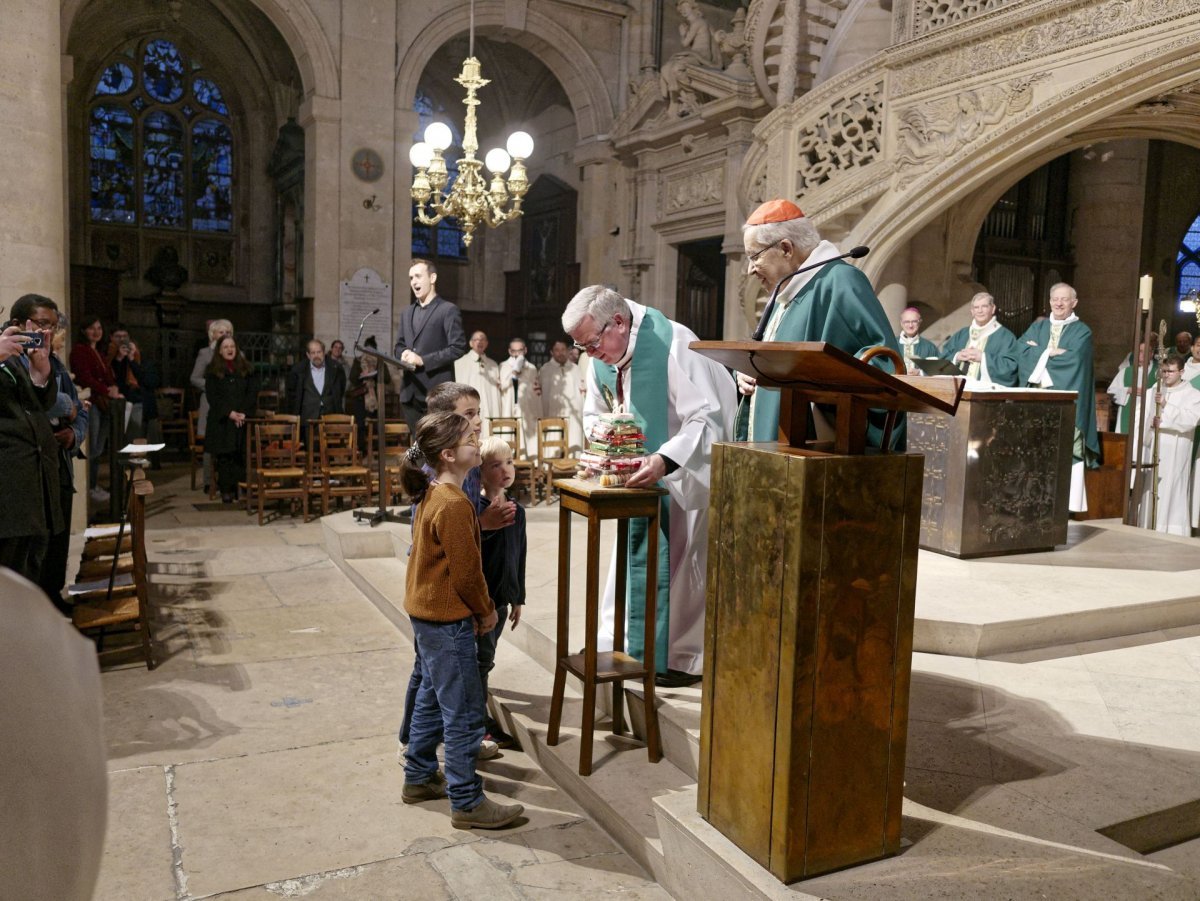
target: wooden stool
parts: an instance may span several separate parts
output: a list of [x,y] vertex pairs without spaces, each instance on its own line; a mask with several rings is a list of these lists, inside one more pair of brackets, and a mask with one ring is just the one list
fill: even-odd
[[[623,733],[622,681],[635,678],[642,681],[647,752],[651,762],[657,762],[662,756],[655,703],[654,633],[656,602],[658,527],[660,498],[668,493],[662,489],[601,488],[595,483],[566,478],[553,483],[560,496],[558,596],[555,673],[547,745],[557,745],[567,672],[582,680],[584,692],[579,774],[590,776],[597,684],[613,682],[612,725],[614,735]],[[629,520],[638,517],[649,517],[647,584],[645,603],[645,664],[624,653]],[[584,653],[569,654],[570,541],[572,512],[587,517],[586,606]],[[600,525],[603,520],[618,520],[613,652],[598,653]]]

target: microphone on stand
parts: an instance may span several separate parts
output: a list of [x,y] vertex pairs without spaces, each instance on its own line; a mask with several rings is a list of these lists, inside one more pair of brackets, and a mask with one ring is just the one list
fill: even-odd
[[380,312],[380,308],[376,308],[364,316],[361,322],[354,345],[356,351],[359,349],[363,330],[365,326],[365,322],[372,316],[376,315]]
[[793,277],[804,272],[817,268],[835,260],[850,258],[858,259],[866,256],[870,251],[869,247],[860,245],[838,256],[803,266],[781,278],[776,285],[768,303],[753,335],[751,340],[762,341],[773,311],[777,296],[784,285]]

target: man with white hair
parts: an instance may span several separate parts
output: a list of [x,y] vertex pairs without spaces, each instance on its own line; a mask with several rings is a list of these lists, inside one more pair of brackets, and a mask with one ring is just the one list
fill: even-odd
[[[646,565],[647,519],[632,520],[629,538],[628,654],[643,657],[645,628],[654,627],[656,683],[670,688],[699,682],[703,664],[705,587],[711,444],[731,439],[736,395],[733,381],[721,365],[688,349],[696,334],[650,307],[638,304],[603,286],[594,284],[578,292],[562,314],[563,327],[579,349],[591,357],[583,412],[585,431],[589,434],[599,414],[620,408],[635,416],[645,435],[647,456],[625,487],[649,487],[661,483],[670,493],[663,501],[659,524],[658,595],[655,622],[649,627],[643,620]],[[603,650],[611,649],[616,574],[611,568],[601,616],[600,642]]]
[[1087,512],[1084,469],[1099,467],[1100,451],[1095,414],[1092,331],[1074,312],[1078,299],[1075,289],[1067,283],[1056,283],[1050,290],[1050,317],[1033,323],[1018,341],[1020,383],[1039,388],[1077,392],[1073,460],[1068,508],[1071,512]]
[[922,373],[915,361],[920,359],[937,358],[939,353],[936,345],[919,334],[922,321],[920,311],[916,307],[908,306],[900,314],[900,331],[897,337],[908,373],[915,376]]
[[989,386],[1017,387],[1017,344],[1015,335],[1000,323],[996,316],[996,306],[993,296],[985,291],[973,295],[970,303],[972,322],[949,337],[942,347],[940,356],[960,366],[971,382]]
[[[857,268],[839,260],[839,248],[821,238],[815,226],[794,203],[786,200],[771,200],[759,206],[748,219],[742,231],[750,276],[757,278],[768,294],[782,284],[774,303],[769,305],[756,336],[765,341],[804,342],[826,342],[858,357],[870,348],[883,345],[900,354],[899,344],[885,312],[865,275]],[[780,389],[756,388],[755,379],[739,373],[737,379],[740,391],[751,398],[748,411],[744,402],[738,416],[738,437],[756,441],[776,441],[779,435]],[[886,411],[872,409],[868,414],[866,445],[877,449],[882,442]],[[833,438],[832,418],[828,410],[813,405],[813,425],[819,438]],[[904,421],[901,415],[893,432],[893,448],[904,447]],[[825,263],[799,275],[792,274],[802,266]],[[881,359],[872,363],[890,372],[893,364]],[[744,428],[743,416],[749,414]]]

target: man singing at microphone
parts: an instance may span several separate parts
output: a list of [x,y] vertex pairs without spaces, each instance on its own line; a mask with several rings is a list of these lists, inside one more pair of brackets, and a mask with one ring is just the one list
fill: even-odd
[[[790,275],[780,288],[762,332],[761,340],[788,342],[802,341],[827,342],[855,356],[881,344],[899,352],[899,345],[887,317],[866,276],[857,268],[836,258],[841,255],[837,247],[821,238],[814,223],[794,204],[786,200],[771,200],[756,208],[742,229],[749,274],[757,278],[769,294]],[[778,436],[780,390],[756,387],[754,379],[738,373],[739,391],[750,398],[747,417],[745,401],[738,417],[738,439],[754,441],[776,441]],[[885,412],[872,410],[868,415],[867,446],[878,448],[881,444]],[[832,418],[813,408],[816,438],[832,438]],[[901,418],[893,432],[893,449],[903,449],[904,431]],[[872,363],[890,372],[893,364],[878,358]],[[816,265],[808,271],[791,276],[796,269]]]

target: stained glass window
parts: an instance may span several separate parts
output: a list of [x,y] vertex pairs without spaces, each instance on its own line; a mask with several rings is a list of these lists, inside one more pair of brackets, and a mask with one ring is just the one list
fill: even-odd
[[212,110],[223,115],[228,115],[228,109],[216,84],[209,79],[201,77],[193,80],[193,92],[197,101]]
[[[1190,226],[1182,241],[1177,258],[1179,272],[1177,290],[1177,296],[1182,310],[1185,302],[1195,304],[1196,294],[1188,299],[1188,294],[1193,291],[1200,292],[1200,216],[1198,216]],[[1194,306],[1188,306],[1185,311],[1194,312]]]
[[146,89],[152,98],[163,103],[174,103],[182,97],[184,90],[183,74],[184,70],[183,61],[178,50],[172,42],[160,39],[151,41],[146,46],[143,63],[143,76]]
[[143,119],[142,169],[143,173],[143,224],[148,226],[178,228],[184,225],[182,170],[183,158],[183,127],[175,117],[165,111],[153,111]]
[[90,156],[90,197],[91,219],[103,222],[135,223],[136,209],[133,118],[127,110],[119,106],[99,105],[93,108],[89,128]]
[[96,87],[95,96],[124,94],[132,88],[134,83],[134,75],[132,69],[124,63],[114,63],[103,72]]
[[171,40],[159,37],[124,47],[98,76],[88,112],[90,213],[91,221],[227,234],[233,231],[234,137],[227,103],[218,83],[207,75],[201,62],[188,56]]
[[202,119],[194,125],[192,134],[191,195],[193,199],[192,228],[199,231],[230,231],[232,224],[231,188],[232,184],[232,137],[228,127],[215,119]]

